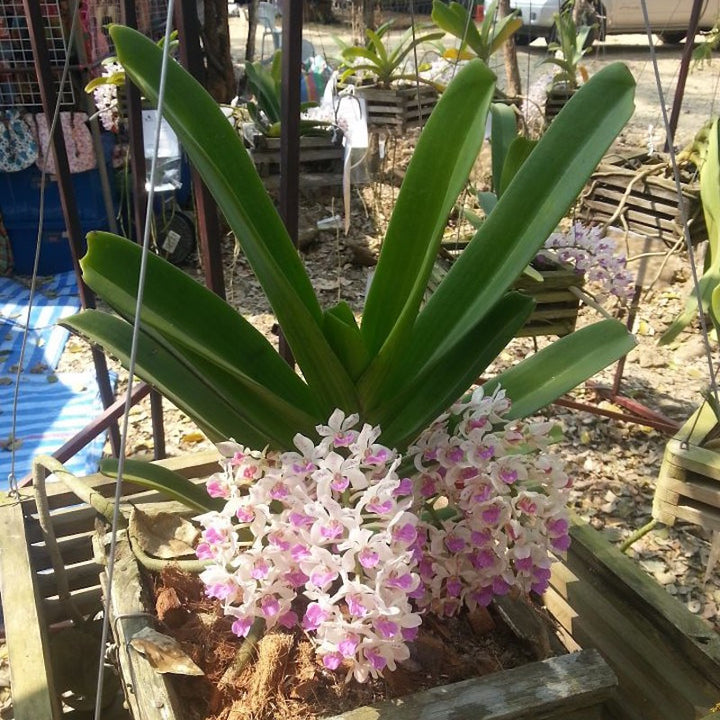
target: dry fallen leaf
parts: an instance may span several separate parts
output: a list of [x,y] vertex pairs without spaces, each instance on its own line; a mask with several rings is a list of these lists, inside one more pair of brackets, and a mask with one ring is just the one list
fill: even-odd
[[138,652],[144,655],[152,667],[160,673],[170,673],[186,675],[204,675],[203,671],[198,667],[182,649],[178,642],[173,638],[158,632],[150,627],[146,627],[131,638],[130,645]]
[[200,432],[189,432],[183,434],[181,438],[181,442],[186,443],[199,443],[205,440],[205,435]]
[[130,517],[130,532],[147,554],[164,559],[173,559],[194,554],[194,547],[199,535],[199,530],[189,522],[176,514],[172,513],[160,512],[150,515],[137,508],[133,508]]

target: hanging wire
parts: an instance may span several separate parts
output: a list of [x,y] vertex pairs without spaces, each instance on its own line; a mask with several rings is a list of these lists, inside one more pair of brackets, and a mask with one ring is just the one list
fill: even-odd
[[[137,297],[128,369],[128,379],[125,400],[114,502],[109,555],[106,574],[108,590],[106,594],[100,647],[104,648],[108,642],[111,588],[113,583],[121,498],[130,412],[132,405],[133,380],[137,357],[137,350],[140,328],[140,318],[143,301],[153,213],[154,185],[156,174],[161,133],[161,125],[171,41],[174,0],[168,0],[157,106],[157,122],[155,128],[145,220],[143,231],[141,261],[138,279]],[[102,692],[104,677],[104,658],[101,652],[98,668],[94,720],[100,720]]]
[[[27,342],[30,331],[31,314],[37,289],[37,281],[44,225],[44,216],[46,181],[47,174],[44,162],[41,172],[38,227],[32,275],[26,316],[23,329],[20,353],[15,375],[15,385],[13,395],[11,419],[10,444],[10,470],[8,476],[9,491],[11,495],[17,495],[18,491],[16,472],[17,424],[21,378]],[[68,82],[70,66],[70,50],[73,46],[78,23],[80,0],[75,0],[72,12],[72,19],[56,101],[48,134],[49,139],[47,152],[50,152],[50,144],[54,136],[59,119],[61,103],[64,89]]]
[[[687,210],[683,201],[681,178],[674,143],[674,139],[670,126],[658,63],[657,56],[652,40],[652,35],[647,7],[646,0],[641,0],[641,4],[646,31],[661,110],[663,123],[667,139],[668,153],[678,200],[680,218],[689,259],[694,289],[698,306],[698,312],[702,336],[709,373],[710,383],[710,392],[713,396],[717,407],[719,402],[718,393],[718,388],[709,340],[709,335],[699,287],[699,276],[694,252],[688,226]],[[693,40],[688,38],[688,43]]]

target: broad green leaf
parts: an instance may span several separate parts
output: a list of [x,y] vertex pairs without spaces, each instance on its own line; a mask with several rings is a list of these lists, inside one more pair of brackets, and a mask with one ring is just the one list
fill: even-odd
[[465,7],[459,3],[452,1],[449,5],[439,0],[434,0],[430,19],[443,30],[461,41],[460,52],[466,46],[470,47],[477,57],[487,60],[482,39],[472,17]]
[[324,316],[324,332],[336,354],[342,361],[352,379],[357,380],[366,368],[369,361],[369,357],[363,341],[362,335],[351,310],[347,303],[343,302],[327,311]]
[[[497,195],[493,192],[486,191],[484,192],[478,192],[477,197],[478,203],[485,214],[487,216],[493,211],[498,201]],[[471,224],[477,229],[480,227],[482,221],[476,224],[470,219]]]
[[554,342],[515,366],[499,374],[485,384],[488,394],[498,386],[504,388],[513,404],[509,416],[513,418],[525,417],[544,407],[627,353],[636,345],[635,339],[623,324],[615,320],[604,320],[574,332]]
[[281,118],[280,101],[279,95],[272,74],[259,62],[254,63],[246,62],[245,69],[249,87],[255,96],[259,107],[264,111],[268,121],[272,123],[280,122]]
[[[176,500],[189,508],[200,512],[219,511],[223,509],[225,502],[222,498],[213,498],[209,496],[204,486],[196,484],[176,472],[157,464],[131,459],[125,459],[123,469],[123,479],[146,488],[159,491],[171,499]],[[119,461],[113,458],[101,460],[100,467],[101,474],[110,477],[118,477]]]
[[445,353],[434,366],[415,378],[399,395],[383,403],[376,420],[383,429],[382,441],[390,446],[403,449],[426,427],[460,397],[473,384],[524,324],[535,306],[534,299],[519,293],[510,293],[501,300],[485,318],[474,327],[455,345],[447,348]]
[[700,193],[708,235],[709,244],[705,268],[696,288],[687,299],[684,309],[660,338],[659,345],[670,344],[693,319],[701,308],[703,312],[707,312],[711,305],[715,288],[720,282],[720,122],[715,120],[709,132],[707,149],[704,160],[700,168]]
[[510,105],[494,103],[491,106],[491,130],[490,137],[491,143],[492,187],[495,194],[499,197],[501,193],[501,180],[507,155],[512,142],[518,137],[516,113]]
[[517,136],[513,141],[508,149],[503,166],[500,181],[498,194],[502,195],[525,161],[537,144],[537,140],[532,140],[522,136]]
[[[173,341],[189,348],[227,371],[266,386],[269,390],[308,412],[317,411],[312,394],[296,373],[292,370],[263,335],[226,302],[176,267],[153,253],[147,257],[146,280],[141,315],[142,321]],[[126,239],[104,232],[93,232],[88,235],[88,251],[81,261],[85,283],[125,318],[134,318],[142,250],[139,245]]]
[[[195,421],[211,440],[216,441],[232,438],[254,447],[263,447],[269,443],[278,449],[290,447],[295,433],[301,431],[311,434],[316,420],[303,414],[270,393],[266,388],[248,383],[241,385],[226,373],[212,366],[192,364],[195,356],[187,351],[180,355],[147,332],[141,332],[138,339],[136,370],[137,375],[160,391],[174,404]],[[132,337],[132,327],[122,319],[96,310],[88,310],[62,321],[62,325],[99,344],[110,354],[117,357],[127,368]]]
[[523,26],[523,21],[519,17],[513,16],[507,16],[498,20],[489,49],[489,55],[492,55],[499,50],[508,39]]
[[[215,102],[195,79],[175,62],[168,64],[164,114],[225,216],[265,292],[303,374],[321,401],[326,413],[339,406],[350,410],[358,405],[353,384],[322,334],[322,313],[306,271],[240,139]],[[127,74],[151,102],[157,102],[162,52],[154,43],[130,28],[112,25],[110,30],[120,60]]]
[[416,317],[437,252],[448,216],[466,180],[483,142],[484,127],[494,87],[494,75],[477,59],[461,70],[442,96],[423,130],[411,160],[392,215],[382,247],[376,271],[368,293],[362,324],[363,336],[372,358],[384,345],[386,355],[392,356],[395,344],[407,334]]
[[[395,384],[402,375],[411,376],[432,364],[446,342],[451,344],[491,308],[530,262],[574,201],[614,138],[632,114],[634,81],[628,69],[617,62],[598,72],[571,99],[554,120],[477,233],[450,269],[446,277],[421,311],[414,328],[411,346],[404,352],[402,365],[386,381]],[[376,392],[381,395],[386,390],[381,383]]]

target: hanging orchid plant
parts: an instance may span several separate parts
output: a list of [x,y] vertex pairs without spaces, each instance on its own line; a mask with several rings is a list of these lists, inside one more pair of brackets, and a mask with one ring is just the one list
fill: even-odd
[[[563,507],[568,478],[544,450],[551,427],[520,421],[629,351],[635,343],[622,324],[608,319],[563,338],[465,395],[528,318],[534,301],[508,289],[556,227],[632,111],[633,79],[624,65],[612,65],[584,85],[517,170],[480,229],[426,304],[422,302],[446,223],[482,145],[495,77],[481,61],[473,60],[452,81],[422,132],[394,209],[360,324],[345,303],[322,309],[300,259],[241,142],[210,96],[174,61],[167,71],[166,117],[221,208],[271,304],[301,372],[290,369],[265,337],[224,301],[160,258],[149,256],[136,371],[196,421],[226,457],[223,472],[211,479],[199,556],[211,562],[203,576],[210,594],[219,599],[241,637],[257,624],[301,626],[315,635],[322,663],[362,680],[401,661],[424,611],[451,614],[517,587],[538,592],[547,584],[550,548],[562,549],[568,539]],[[134,243],[106,233],[91,233],[82,266],[85,280],[117,314],[86,310],[64,323],[127,363],[141,251]],[[157,101],[161,58],[156,45],[126,27],[110,28],[125,71],[149,101]],[[182,495],[183,479],[168,484]]]

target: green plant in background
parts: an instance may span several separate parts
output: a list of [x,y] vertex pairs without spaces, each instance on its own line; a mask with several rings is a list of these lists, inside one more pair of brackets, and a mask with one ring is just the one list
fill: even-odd
[[402,80],[416,82],[418,78],[416,72],[409,73],[405,71],[405,64],[410,53],[421,44],[436,41],[444,36],[444,32],[434,31],[414,36],[412,26],[399,38],[394,48],[389,47],[392,43],[387,36],[395,21],[390,20],[374,31],[368,28],[366,32],[367,41],[364,47],[349,45],[341,42],[341,57],[347,67],[340,76],[340,80],[344,81],[351,77],[357,76],[362,78],[366,74],[370,76],[376,84],[382,87],[388,87],[394,82]]
[[[576,94],[508,183],[491,213],[426,304],[421,303],[449,215],[477,157],[494,88],[494,76],[481,61],[471,61],[451,83],[422,132],[392,214],[360,325],[345,302],[322,309],[299,257],[239,138],[209,95],[175,62],[169,66],[164,114],[217,201],[266,294],[302,373],[302,377],[285,364],[269,341],[229,305],[175,267],[155,256],[149,256],[136,372],[195,420],[213,442],[230,438],[252,447],[290,448],[296,432],[311,438],[336,408],[382,428],[381,442],[400,451],[468,389],[514,336],[534,308],[532,299],[508,290],[562,218],[633,109],[634,80],[625,66],[616,63],[601,71]],[[489,392],[500,384],[512,400],[512,416],[524,418],[628,352],[635,342],[620,322],[605,320],[567,336],[486,383]],[[109,233],[90,233],[87,254],[81,262],[85,281],[117,314],[86,310],[63,323],[128,363],[141,248]],[[110,30],[125,70],[148,100],[157,101],[161,54],[154,44],[129,28],[114,26]]]
[[[259,61],[245,63],[245,68],[248,90],[252,93],[252,97],[246,104],[247,109],[250,116],[259,132],[270,137],[279,137],[281,130],[281,86],[282,80],[281,57],[281,51],[275,51],[269,68],[263,63]],[[327,134],[329,127],[327,123],[313,120],[300,120],[300,135],[308,135]],[[300,112],[304,112],[317,104],[313,102],[305,102],[300,105]]]
[[588,79],[587,69],[581,64],[582,59],[591,49],[589,45],[589,39],[592,27],[583,25],[578,28],[573,17],[572,8],[569,8],[555,15],[556,40],[549,44],[548,51],[557,55],[545,59],[541,62],[555,65],[561,69],[553,78],[553,85],[562,85],[573,90],[578,87],[580,78],[585,83]]
[[446,50],[444,56],[450,60],[478,58],[487,63],[490,57],[502,47],[506,40],[512,36],[522,25],[522,20],[516,11],[500,19],[496,18],[498,1],[494,0],[487,6],[483,20],[478,28],[470,11],[462,3],[452,2],[448,5],[440,0],[434,0],[431,16],[434,23],[445,32],[461,40],[459,48]]
[[693,159],[699,168],[700,188],[700,195],[708,236],[708,246],[705,258],[704,271],[699,281],[697,291],[688,296],[684,309],[660,338],[659,343],[663,345],[671,343],[696,316],[700,305],[703,312],[711,311],[716,327],[719,319],[716,288],[720,285],[720,122],[716,119],[709,123],[697,134],[690,147],[682,152]]

